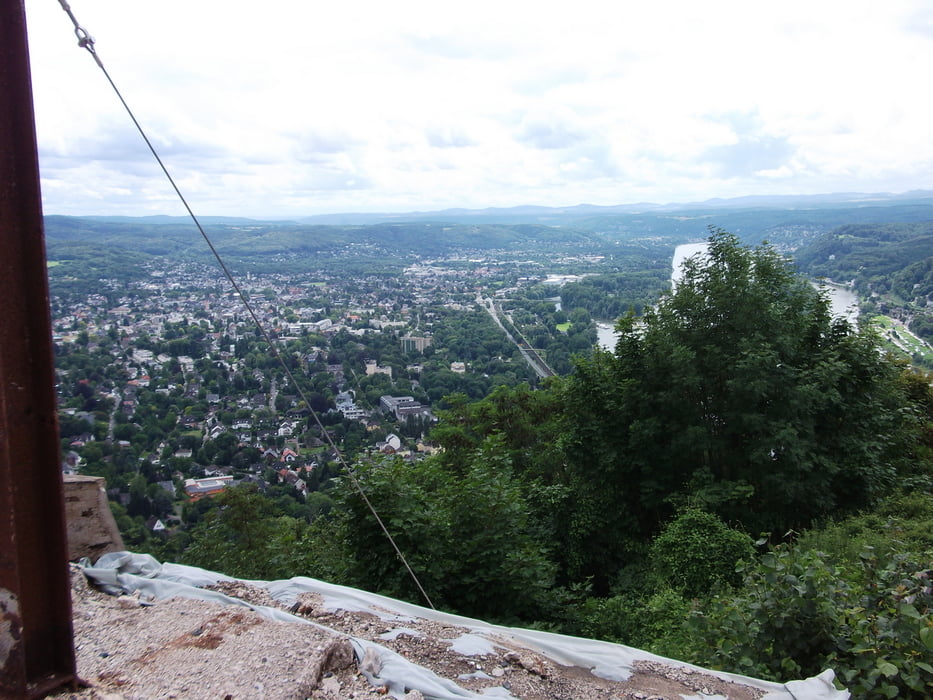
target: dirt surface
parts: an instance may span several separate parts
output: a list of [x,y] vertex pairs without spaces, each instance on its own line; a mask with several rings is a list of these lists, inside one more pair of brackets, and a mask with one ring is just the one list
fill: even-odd
[[[765,694],[761,690],[724,681],[708,674],[653,662],[639,662],[628,682],[616,682],[598,678],[583,668],[562,666],[507,639],[495,640],[488,653],[459,653],[453,644],[470,630],[421,619],[406,622],[403,629],[391,627],[374,614],[327,610],[317,594],[302,594],[290,611],[330,629],[295,623],[272,621],[247,608],[176,598],[146,604],[137,597],[108,595],[91,588],[76,566],[73,575],[74,624],[78,674],[90,687],[49,696],[62,700],[123,700],[176,698],[190,700],[245,700],[375,698],[387,696],[387,688],[373,684],[361,673],[364,669],[379,680],[380,660],[374,653],[357,660],[349,640],[350,636],[378,643],[472,692],[531,700],[632,699],[676,699],[701,693],[736,700],[755,700]],[[209,587],[252,604],[283,608],[264,589],[234,581]],[[417,690],[406,693],[406,700],[423,698]]]

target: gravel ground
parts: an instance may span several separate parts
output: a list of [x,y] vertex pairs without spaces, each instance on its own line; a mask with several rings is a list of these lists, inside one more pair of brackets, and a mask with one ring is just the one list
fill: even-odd
[[[379,679],[379,658],[372,654],[356,660],[349,636],[373,641],[473,692],[505,693],[524,700],[619,700],[680,699],[700,693],[736,700],[756,700],[764,694],[760,689],[730,683],[701,672],[650,662],[639,662],[628,682],[602,680],[583,668],[562,666],[507,639],[496,640],[488,654],[459,653],[452,643],[470,630],[426,620],[407,621],[403,630],[389,628],[383,620],[371,614],[327,610],[316,594],[303,594],[290,611],[329,629],[302,624],[272,621],[249,609],[175,597],[149,605],[132,596],[113,597],[91,588],[76,566],[73,575],[74,626],[78,674],[89,687],[48,696],[63,700],[142,700],[172,698],[188,700],[246,700],[375,698],[387,696],[387,688],[369,683],[362,669]],[[253,604],[282,608],[265,590],[242,582],[225,582],[211,588]],[[406,700],[423,698],[418,691],[409,691]]]

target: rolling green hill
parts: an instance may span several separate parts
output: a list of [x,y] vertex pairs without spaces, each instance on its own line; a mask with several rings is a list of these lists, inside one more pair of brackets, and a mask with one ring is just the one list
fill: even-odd
[[852,283],[862,298],[866,309],[894,317],[907,324],[910,330],[927,341],[933,338],[933,221],[911,223],[861,224],[843,226],[821,236],[797,252],[796,259],[801,270],[812,277],[825,277],[838,282]]

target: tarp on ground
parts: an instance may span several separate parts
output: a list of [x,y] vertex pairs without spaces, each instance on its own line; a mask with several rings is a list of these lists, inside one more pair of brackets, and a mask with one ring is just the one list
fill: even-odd
[[[455,648],[489,650],[502,639],[508,639],[561,665],[582,667],[602,678],[623,681],[633,673],[636,661],[654,661],[677,667],[688,668],[765,691],[764,700],[847,700],[850,693],[834,688],[834,673],[829,669],[815,677],[781,684],[702,668],[622,645],[527,629],[495,625],[479,620],[441,612],[379,595],[306,577],[297,577],[285,580],[244,582],[265,589],[278,602],[290,607],[302,593],[316,593],[323,598],[326,610],[370,613],[402,628],[407,620],[423,619],[468,629],[470,633],[453,642]],[[247,607],[275,620],[320,625],[276,608],[254,605],[201,587],[219,582],[237,580],[222,574],[190,566],[159,562],[149,555],[126,552],[104,554],[93,567],[86,562],[84,574],[105,591],[114,594],[138,592],[154,599],[164,599],[176,596]],[[401,697],[408,690],[417,689],[427,698],[441,700],[470,698],[488,700],[490,696],[474,693],[406,659],[390,649],[367,640],[350,637],[359,661],[370,647],[379,655],[382,663],[379,679],[394,697]],[[710,700],[708,695],[683,696],[685,700]],[[512,698],[507,692],[499,697]]]

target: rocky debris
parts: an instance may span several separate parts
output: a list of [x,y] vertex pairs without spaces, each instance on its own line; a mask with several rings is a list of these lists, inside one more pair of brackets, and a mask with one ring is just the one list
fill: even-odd
[[[351,613],[341,610],[328,610],[321,596],[315,593],[301,593],[289,611],[354,637],[369,640],[389,648],[442,677],[452,680],[465,689],[478,693],[496,687],[522,700],[635,700],[682,700],[683,695],[695,695],[699,692],[732,700],[756,700],[766,694],[759,689],[729,682],[690,668],[670,666],[656,662],[637,662],[635,673],[625,682],[610,681],[593,675],[588,669],[560,665],[533,651],[516,645],[512,640],[500,638],[486,650],[477,648],[480,653],[466,654],[456,650],[456,641],[471,636],[471,630],[423,619],[398,620],[398,626],[370,613]],[[388,621],[397,616],[386,610]]]
[[[290,612],[307,617],[320,617],[328,614],[324,606],[323,598],[319,594],[310,592],[305,592],[298,595],[296,602],[290,607]],[[273,604],[276,604],[273,600]]]
[[660,700],[664,698],[696,695],[707,696],[716,696],[720,695],[730,698],[747,698],[754,700],[764,695],[763,691],[727,682],[706,673],[696,671],[692,668],[676,667],[653,661],[638,661],[633,664],[635,672],[630,681],[641,689],[626,696],[640,700]]
[[[385,616],[328,609],[318,594],[302,594],[289,610],[330,629],[325,631],[314,625],[272,621],[249,609],[179,598],[150,603],[135,596],[112,597],[92,589],[76,567],[73,579],[75,634],[79,676],[91,685],[88,689],[54,696],[79,700],[145,700],[157,698],[228,700],[305,698],[311,700],[335,700],[388,697],[388,688],[378,684],[383,660],[370,648],[358,662],[349,641],[350,636],[380,644],[472,692],[528,700],[677,700],[700,693],[735,700],[758,700],[764,693],[758,689],[724,681],[702,671],[647,661],[636,663],[633,675],[624,683],[599,678],[583,668],[562,665],[507,638],[483,639],[470,630],[429,620]],[[227,581],[209,587],[249,603],[285,609],[263,589],[240,581]],[[409,689],[404,700],[425,700],[420,692]],[[363,671],[375,679],[376,686],[368,681]]]
[[521,653],[512,651],[505,654],[503,658],[506,661],[542,678],[547,678],[550,672],[550,668],[548,663],[543,657],[529,652]]
[[251,605],[271,607],[281,607],[277,601],[264,589],[235,580],[228,581],[219,581],[215,584],[204,586],[204,590],[213,590],[243,601]]
[[[320,629],[316,626],[272,621],[247,608],[179,598],[143,604],[138,595],[114,597],[91,588],[76,566],[72,575],[73,618],[78,676],[90,686],[79,692],[60,693],[54,697],[102,700],[144,700],[161,698],[226,700],[308,698],[319,687],[324,676],[341,673],[355,676],[355,656],[347,636]],[[372,686],[361,678],[356,697],[367,697]],[[341,690],[340,698],[355,697]]]

